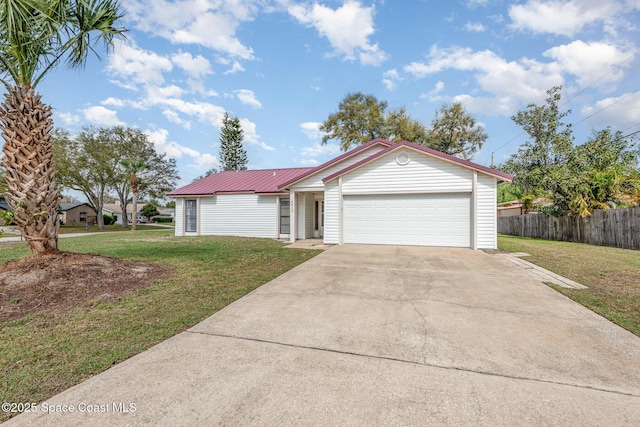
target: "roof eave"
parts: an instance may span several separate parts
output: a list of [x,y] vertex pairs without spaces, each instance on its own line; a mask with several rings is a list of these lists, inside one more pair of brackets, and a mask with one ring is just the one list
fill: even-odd
[[367,149],[373,145],[380,144],[389,147],[395,143],[382,138],[376,138],[368,142],[359,146],[352,150],[348,151],[337,157],[326,162],[314,169],[278,186],[279,189],[284,189],[321,172],[343,160],[347,159],[362,151]]
[[329,182],[339,177],[352,172],[369,163],[385,156],[403,147],[422,154],[445,161],[449,163],[485,174],[510,183],[514,176],[504,174],[510,176],[504,176],[500,173],[493,173],[491,168],[475,167],[473,163],[462,159],[450,159],[446,153],[439,153],[440,155],[427,150],[426,147],[421,148],[416,144],[406,141],[402,141],[393,146],[390,146],[386,149],[374,154],[371,156],[345,168],[327,177],[323,178],[323,183]]

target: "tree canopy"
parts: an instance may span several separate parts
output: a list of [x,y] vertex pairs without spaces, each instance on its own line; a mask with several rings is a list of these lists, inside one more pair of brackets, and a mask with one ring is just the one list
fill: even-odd
[[487,138],[483,128],[464,108],[462,104],[444,105],[437,111],[430,128],[408,115],[404,106],[387,112],[388,102],[380,101],[374,96],[357,92],[347,94],[338,107],[338,111],[332,114],[320,125],[319,130],[325,133],[321,142],[325,144],[330,140],[340,140],[341,149],[345,151],[379,137],[396,142],[404,140],[423,145],[456,156],[468,159],[479,149]]
[[388,105],[386,101],[378,101],[374,95],[366,95],[359,92],[347,94],[340,103],[337,112],[330,115],[318,128],[325,133],[322,141],[325,145],[331,138],[341,141],[341,150],[348,151],[352,146],[362,144],[377,137],[384,137],[386,124],[385,111]]
[[545,194],[551,201],[553,206],[545,208],[545,212],[556,215],[570,213],[585,217],[595,208],[607,208],[611,205],[624,205],[625,199],[631,193],[637,192],[640,187],[638,176],[638,151],[632,148],[633,144],[619,132],[613,133],[609,128],[594,132],[587,141],[579,145],[574,145],[574,138],[571,126],[562,121],[571,111],[561,111],[559,105],[562,87],[558,86],[549,89],[545,105],[530,104],[511,118],[529,134],[529,140],[500,168],[515,175],[513,193],[519,193],[520,197],[533,194],[538,195]]
[[[58,180],[65,187],[82,192],[96,211],[101,212],[106,194],[115,194],[124,212],[133,195],[132,190],[132,169],[126,166],[133,161],[137,166],[144,163],[145,167],[136,167],[135,173],[138,197],[146,197],[161,198],[176,185],[178,175],[175,159],[167,159],[165,155],[157,153],[153,144],[143,132],[135,128],[118,126],[110,128],[99,128],[87,127],[75,137],[71,137],[68,132],[58,130],[55,134],[54,145],[55,160],[58,165]],[[127,220],[123,217],[123,227],[127,227]]]
[[223,171],[236,170],[246,170],[248,161],[246,152],[243,146],[244,133],[241,127],[238,117],[230,117],[226,112],[223,119],[223,125],[221,129],[219,157],[221,167]]
[[427,138],[425,145],[436,150],[469,160],[482,146],[488,137],[484,130],[483,126],[477,123],[474,117],[467,113],[464,106],[458,102],[451,105],[444,105],[438,110],[434,119],[432,120],[431,127],[428,131]]
[[208,169],[205,173],[193,179],[192,182],[195,182],[212,175],[218,173],[218,171],[216,168],[212,167],[213,168]]

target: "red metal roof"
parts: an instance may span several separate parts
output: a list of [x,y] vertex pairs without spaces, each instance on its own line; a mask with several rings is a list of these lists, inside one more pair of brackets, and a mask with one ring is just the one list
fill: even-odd
[[482,172],[508,182],[512,181],[513,175],[494,169],[463,159],[417,144],[406,141],[401,141],[392,145],[385,149],[372,155],[329,176],[322,179],[325,183],[345,174],[387,154],[400,148],[405,147],[420,151],[453,163],[456,163],[464,167]]
[[377,138],[337,157],[317,167],[235,171],[226,171],[215,174],[172,191],[166,195],[170,196],[209,195],[224,193],[286,193],[285,188],[316,173],[320,173],[327,168],[366,149],[372,145],[381,144],[387,147],[361,161],[347,167],[327,177],[323,177],[323,182],[330,181],[376,159],[402,147],[420,151],[467,168],[485,173],[505,181],[511,181],[513,176],[504,172],[484,166],[410,142],[404,141],[397,143]]
[[283,183],[289,181],[300,175],[307,173],[316,168],[289,168],[285,169],[252,170],[236,171],[226,171],[214,174],[192,183],[172,191],[167,194],[168,196],[209,195],[224,193],[244,192],[251,193],[282,193],[278,186]]

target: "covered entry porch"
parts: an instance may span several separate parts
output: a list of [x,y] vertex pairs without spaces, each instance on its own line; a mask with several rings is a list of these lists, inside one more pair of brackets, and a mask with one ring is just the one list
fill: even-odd
[[[324,235],[324,191],[306,191],[304,192],[291,192],[288,200],[289,206],[289,241],[294,242],[298,239],[322,238]],[[286,215],[286,210],[280,209],[281,220],[281,224],[288,221],[282,215]],[[286,203],[285,199],[281,199],[281,206]]]

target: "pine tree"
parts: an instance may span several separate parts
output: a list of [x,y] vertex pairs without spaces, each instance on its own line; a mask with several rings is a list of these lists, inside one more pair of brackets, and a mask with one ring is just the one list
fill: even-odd
[[244,135],[238,117],[231,117],[225,112],[220,139],[220,149],[219,153],[221,169],[225,171],[236,170],[246,170],[248,161],[246,152],[243,147],[243,139]]

